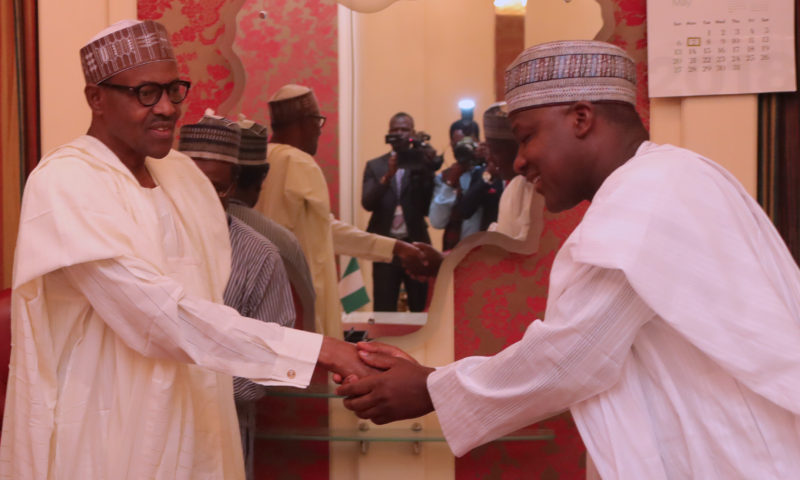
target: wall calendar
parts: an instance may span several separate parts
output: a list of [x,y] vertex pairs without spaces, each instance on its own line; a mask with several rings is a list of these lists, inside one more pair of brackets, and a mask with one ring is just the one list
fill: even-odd
[[794,0],[647,0],[647,7],[649,91],[651,97],[658,97],[796,91],[794,37]]

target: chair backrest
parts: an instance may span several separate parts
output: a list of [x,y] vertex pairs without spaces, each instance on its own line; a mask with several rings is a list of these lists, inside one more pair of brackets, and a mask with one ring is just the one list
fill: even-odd
[[10,362],[11,340],[11,289],[0,291],[0,428],[2,425],[2,416],[5,403],[6,390],[9,373],[8,367]]
[[[453,272],[454,318],[454,359],[477,355],[493,355],[522,338],[528,325],[537,318],[544,319],[550,271],[557,251],[581,219],[588,205],[584,203],[568,211],[557,214],[544,213],[542,232],[536,253],[528,254],[512,253],[495,245],[478,245],[459,261]],[[553,431],[556,439],[545,442],[498,442],[485,445],[455,460],[456,479],[474,478],[483,475],[491,476],[487,464],[513,478],[585,478],[585,449],[571,415],[566,412],[538,423],[534,427]]]

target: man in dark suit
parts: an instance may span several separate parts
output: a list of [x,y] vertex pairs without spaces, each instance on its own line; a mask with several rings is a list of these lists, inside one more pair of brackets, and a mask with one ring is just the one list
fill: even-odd
[[[406,113],[399,112],[390,119],[387,141],[393,148],[390,152],[369,161],[365,167],[362,192],[362,206],[372,214],[367,228],[368,232],[389,236],[408,242],[418,241],[430,243],[426,218],[432,194],[434,174],[441,165],[441,157],[437,157],[434,149],[423,140],[423,136],[416,134],[412,117]],[[410,310],[415,312],[424,310],[427,297],[427,283],[416,281],[409,277],[398,263],[373,262],[374,311],[396,311],[400,285],[404,283]]]
[[464,192],[456,208],[458,208],[462,218],[469,218],[481,208],[481,214],[479,227],[480,231],[486,231],[491,223],[497,221],[498,214],[499,200],[502,194],[504,186],[503,180],[498,175],[488,164],[472,171],[469,188]]

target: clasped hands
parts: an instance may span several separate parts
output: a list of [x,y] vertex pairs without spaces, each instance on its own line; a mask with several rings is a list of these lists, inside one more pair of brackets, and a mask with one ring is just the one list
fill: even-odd
[[334,381],[341,383],[336,392],[340,396],[346,397],[343,402],[345,407],[353,411],[359,418],[370,419],[377,424],[383,424],[402,419],[415,418],[433,411],[433,405],[427,389],[427,377],[435,369],[421,365],[405,352],[396,347],[378,342],[361,342],[355,345],[326,337],[323,341],[323,346],[319,361],[323,366],[334,373]]
[[431,277],[435,277],[442,261],[442,254],[427,243],[419,242],[410,243],[398,240],[395,245],[393,252],[399,259],[405,271],[413,278],[418,281],[424,281]]

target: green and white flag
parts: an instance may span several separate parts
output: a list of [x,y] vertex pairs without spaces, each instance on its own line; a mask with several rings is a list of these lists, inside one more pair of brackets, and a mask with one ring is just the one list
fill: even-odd
[[345,313],[350,313],[369,303],[369,298],[366,290],[357,259],[353,257],[350,259],[339,283],[339,289],[340,299]]

